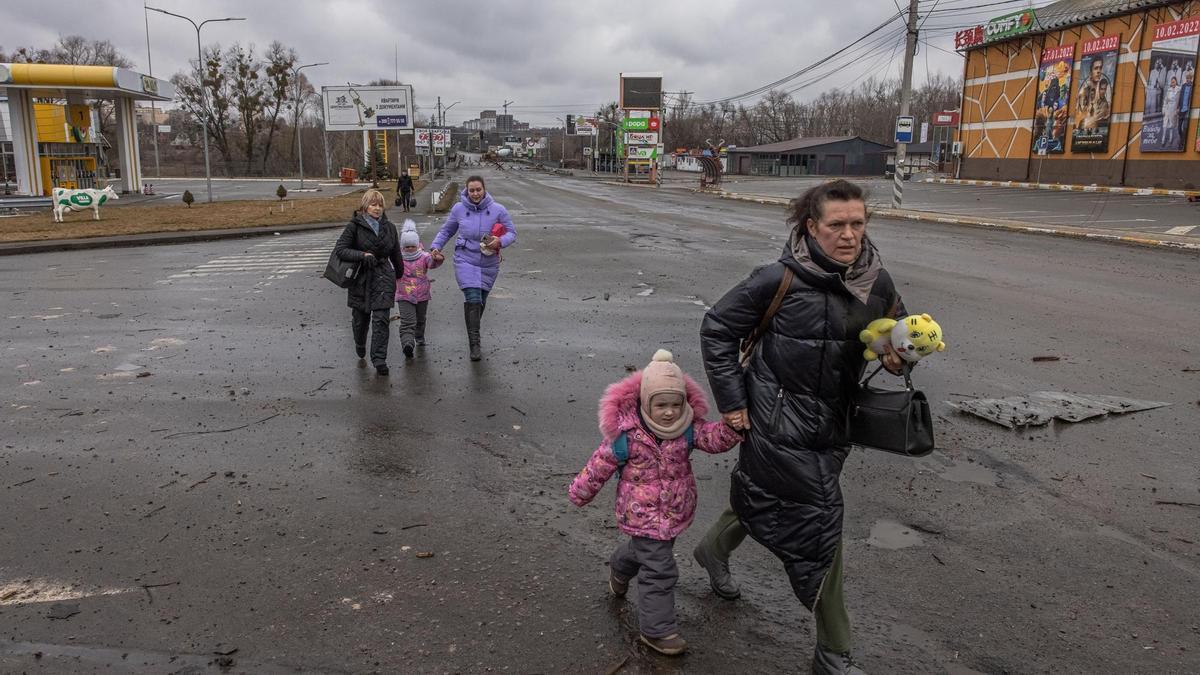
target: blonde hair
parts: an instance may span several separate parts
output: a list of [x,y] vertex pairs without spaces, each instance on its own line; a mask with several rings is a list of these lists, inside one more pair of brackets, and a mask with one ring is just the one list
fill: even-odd
[[387,205],[381,192],[376,189],[369,189],[364,192],[360,205],[360,210],[365,212],[370,205],[377,203],[382,206]]

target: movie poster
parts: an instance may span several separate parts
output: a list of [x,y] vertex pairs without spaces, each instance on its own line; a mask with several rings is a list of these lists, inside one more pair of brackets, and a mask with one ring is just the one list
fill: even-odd
[[1195,63],[1200,40],[1200,16],[1157,26],[1154,30],[1149,71],[1145,81],[1145,99],[1140,149],[1144,152],[1180,152],[1185,151],[1191,100],[1195,81]]
[[1035,104],[1035,116],[1033,128],[1033,151],[1038,154],[1062,154],[1065,149],[1066,131],[1068,124],[1068,101],[1070,96],[1071,78],[1075,45],[1066,45],[1043,50],[1039,68],[1037,98]]
[[1108,147],[1110,121],[1114,97],[1114,88],[1120,44],[1120,35],[1112,35],[1086,41],[1080,47],[1080,83],[1076,93],[1071,148],[1072,152],[1105,152]]

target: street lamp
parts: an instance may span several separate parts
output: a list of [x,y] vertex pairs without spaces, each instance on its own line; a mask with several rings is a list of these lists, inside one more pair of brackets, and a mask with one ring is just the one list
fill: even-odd
[[[217,19],[208,19],[198,24],[191,18],[154,7],[145,6],[146,9],[183,19],[192,24],[196,31],[198,60],[197,64],[198,76],[198,83],[202,100],[203,111],[207,116],[208,108],[207,97],[204,86],[204,70],[200,34],[202,27],[206,24],[212,22],[244,21],[243,17],[229,17]],[[208,203],[213,201],[207,129],[207,121],[202,121],[202,127],[203,143],[205,162]]]
[[441,110],[440,124],[444,129],[445,125],[445,114],[452,108],[462,101],[455,101],[447,106]]
[[324,65],[328,65],[328,62],[320,62],[318,63],[307,64],[294,68],[293,72],[296,93],[295,98],[296,114],[295,118],[296,122],[295,131],[297,139],[297,154],[299,162],[300,184],[300,189],[304,190],[304,182],[303,159],[300,120],[300,106],[301,102],[300,95],[300,71],[306,68]]

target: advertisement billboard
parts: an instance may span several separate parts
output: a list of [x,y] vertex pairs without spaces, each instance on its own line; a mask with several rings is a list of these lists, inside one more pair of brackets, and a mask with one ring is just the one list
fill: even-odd
[[588,116],[581,115],[576,116],[575,131],[575,135],[592,136],[597,135],[598,119],[594,116]]
[[629,145],[658,145],[658,134],[655,132],[627,132],[625,135],[625,143]]
[[401,130],[413,130],[412,89],[410,85],[389,86],[331,86],[322,88],[325,125],[326,131]]
[[1075,44],[1053,47],[1043,50],[1038,72],[1038,91],[1035,106],[1035,115],[1033,127],[1033,150],[1038,154],[1060,154],[1064,152],[1068,119],[1068,111]]
[[662,108],[662,72],[647,72],[643,73],[620,73],[619,108],[643,108],[656,110]]
[[1108,149],[1109,129],[1120,44],[1120,35],[1110,35],[1086,41],[1080,47],[1080,84],[1077,90],[1074,108],[1074,126],[1071,136],[1071,152],[1104,152]]
[[1141,143],[1141,152],[1181,152],[1185,150],[1190,105],[1195,82],[1195,63],[1200,40],[1200,16],[1156,26],[1154,30],[1150,59],[1150,69],[1145,81],[1145,97]]

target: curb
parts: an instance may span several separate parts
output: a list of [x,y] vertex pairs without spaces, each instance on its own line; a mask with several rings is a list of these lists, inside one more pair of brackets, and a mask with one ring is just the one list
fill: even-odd
[[0,256],[122,247],[174,244],[265,236],[272,236],[278,233],[291,233],[344,227],[345,223],[319,223],[265,227],[141,234],[83,238],[6,243],[0,244]]
[[1000,181],[969,179],[926,178],[919,182],[955,185],[1018,188],[1063,191],[1121,194],[1140,196],[1161,196],[1200,197],[1200,190],[1185,190],[1158,188],[1140,188],[1048,183],[1041,183],[1017,181]]
[[[876,208],[871,210],[871,215],[916,221],[958,225],[1044,235],[1084,239],[1193,252],[1200,252],[1200,243],[1185,240],[1181,238],[1175,239],[1152,238],[1142,233],[1128,233],[1116,230],[1098,230],[1079,227],[1061,226],[1050,226],[1020,221],[987,219],[902,209]],[[719,192],[704,191],[703,194],[710,194],[722,198],[768,205],[786,205],[791,201],[783,198],[756,196],[745,196],[723,191]]]

